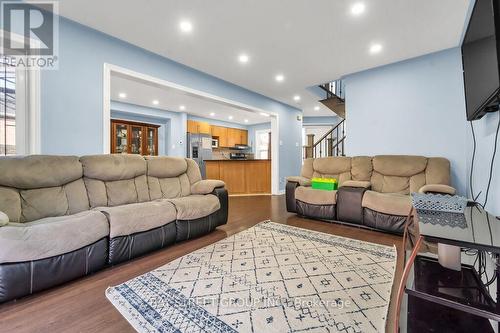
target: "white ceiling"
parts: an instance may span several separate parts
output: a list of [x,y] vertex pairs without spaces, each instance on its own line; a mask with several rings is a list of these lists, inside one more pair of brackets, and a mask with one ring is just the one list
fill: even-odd
[[[339,78],[343,75],[445,49],[459,45],[460,40],[470,0],[261,0],[151,0],[147,1],[117,0],[60,0],[60,13],[71,19],[174,60],[304,110],[304,115],[332,115],[323,108],[319,111],[314,111],[318,98],[304,88]],[[357,18],[350,14],[350,7],[357,2],[364,2],[367,10]],[[192,32],[187,34],[179,30],[180,20],[189,20],[193,26]],[[379,54],[371,55],[368,51],[372,43],[380,43],[384,48]],[[237,59],[241,52],[247,53],[251,60],[243,66]],[[278,72],[284,74],[285,81],[279,84],[273,79]],[[292,101],[295,94],[302,96],[300,104]]]
[[[269,122],[270,118],[263,115],[239,108],[229,106],[224,104],[187,94],[184,92],[176,89],[161,87],[130,78],[116,75],[111,75],[111,99],[116,101],[134,104],[157,109],[178,112],[185,112],[191,115],[244,125],[248,125]],[[120,98],[120,93],[126,93],[126,98]],[[157,105],[153,104],[154,99],[158,101]],[[185,110],[180,110],[181,105],[185,107]],[[228,119],[231,115],[234,119]],[[215,115],[211,116],[212,111]]]

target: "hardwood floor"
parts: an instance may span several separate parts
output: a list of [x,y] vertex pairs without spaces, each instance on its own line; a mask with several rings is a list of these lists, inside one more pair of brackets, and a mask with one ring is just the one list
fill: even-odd
[[[286,212],[284,196],[255,196],[251,197],[230,197],[230,208],[228,224],[205,236],[192,240],[183,242],[118,266],[108,268],[91,276],[12,302],[0,305],[0,332],[135,332],[105,297],[104,292],[108,286],[119,284],[139,275],[152,270],[174,259],[250,227],[264,220],[269,219],[276,222],[361,240],[396,246],[398,250],[398,261],[391,305],[395,303],[394,297],[402,272],[402,261],[401,254],[402,238],[398,236],[352,227],[300,218]],[[394,312],[391,307],[389,311],[389,329],[394,317]]]

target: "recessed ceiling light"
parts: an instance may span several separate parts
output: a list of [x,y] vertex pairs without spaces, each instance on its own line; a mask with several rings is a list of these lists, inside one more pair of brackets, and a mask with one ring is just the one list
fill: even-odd
[[228,116],[228,119],[231,120],[233,119],[233,116]]
[[215,114],[216,113],[212,112],[211,111],[210,116],[215,116]]
[[266,113],[261,112],[260,115],[267,117],[271,116],[270,115]]
[[238,57],[239,62],[245,64],[243,63],[247,63],[249,60],[249,56],[246,54],[240,54]]
[[244,122],[247,123],[250,121],[248,119],[244,119]]
[[294,101],[298,102],[299,100],[300,102],[301,97],[298,95],[294,95],[296,96],[293,96]]
[[184,105],[180,105],[179,108],[179,110],[183,111],[187,109],[186,108]]
[[279,74],[275,76],[275,80],[278,82],[283,82],[284,80],[284,76],[283,74]]
[[154,105],[158,105],[159,103],[159,101],[157,100],[153,100],[152,103]]
[[122,92],[120,94],[119,92],[119,97],[122,98],[126,98],[127,96],[127,94]]
[[366,7],[364,3],[360,2],[356,3],[351,6],[351,14],[355,16],[359,16],[360,15],[364,12]]
[[315,106],[314,109],[315,111],[319,111],[320,109],[320,107],[319,106]]
[[193,27],[192,23],[190,21],[186,20],[182,20],[179,24],[179,28],[180,28],[182,32],[184,32],[188,33],[192,31]]
[[372,54],[376,54],[381,52],[383,47],[382,46],[381,44],[375,43],[377,44],[372,44],[370,47],[369,52]]

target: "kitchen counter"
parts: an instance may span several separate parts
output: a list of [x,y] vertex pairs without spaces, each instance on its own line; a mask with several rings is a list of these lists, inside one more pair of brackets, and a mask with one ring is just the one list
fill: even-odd
[[229,195],[242,195],[271,194],[271,160],[267,159],[220,159],[212,160],[208,160],[204,160],[207,179],[219,179],[225,182]]

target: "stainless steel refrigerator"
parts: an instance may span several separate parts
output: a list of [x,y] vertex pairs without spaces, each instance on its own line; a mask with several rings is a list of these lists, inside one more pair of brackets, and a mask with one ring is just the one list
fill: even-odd
[[208,160],[212,158],[212,137],[207,134],[195,134],[187,133],[187,156],[192,159],[196,161],[200,168],[203,179],[207,178],[206,177],[206,173],[204,160]]

